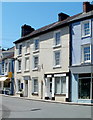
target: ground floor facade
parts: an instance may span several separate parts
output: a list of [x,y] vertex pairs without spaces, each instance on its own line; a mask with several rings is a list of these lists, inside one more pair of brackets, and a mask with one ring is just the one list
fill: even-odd
[[0,75],[0,93],[2,94],[13,95],[14,93],[14,78],[9,78],[8,76],[4,75]]
[[20,75],[16,76],[15,83],[15,95],[19,95],[21,92],[23,95],[23,97],[27,97],[35,99],[45,99],[49,100],[62,101],[64,102],[68,100],[69,94],[69,73],[55,73],[49,74],[51,73],[47,74],[49,73],[45,74],[44,75],[43,77],[39,75],[36,76],[32,75],[23,75],[25,76]]
[[93,77],[92,66],[73,66],[75,67],[71,67],[71,100],[72,102],[83,103],[93,103]]
[[93,103],[93,70],[92,66],[86,65],[87,66],[81,65],[83,66],[74,66],[70,67],[70,72],[62,73],[48,73],[42,74],[37,72],[37,75],[36,73],[31,75],[32,74],[17,74],[15,78],[15,95],[20,95],[21,92],[23,97],[28,97],[34,99],[41,99],[52,100],[66,102],[84,103]]

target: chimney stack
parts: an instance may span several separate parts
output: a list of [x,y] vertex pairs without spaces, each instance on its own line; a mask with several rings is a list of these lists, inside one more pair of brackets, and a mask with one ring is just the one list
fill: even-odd
[[21,28],[21,37],[25,36],[29,34],[34,31],[34,27],[33,29],[31,26],[25,24],[25,26],[24,24]]
[[93,5],[91,4],[89,3],[91,2],[85,1],[87,2],[83,2],[83,12],[87,12],[86,13],[92,10],[93,10]]
[[59,13],[58,16],[58,21],[61,21],[66,19],[70,16],[68,15],[63,13]]

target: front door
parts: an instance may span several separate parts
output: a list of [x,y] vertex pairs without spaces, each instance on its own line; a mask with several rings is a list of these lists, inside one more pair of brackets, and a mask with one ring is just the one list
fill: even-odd
[[28,80],[25,80],[25,97],[28,97]]

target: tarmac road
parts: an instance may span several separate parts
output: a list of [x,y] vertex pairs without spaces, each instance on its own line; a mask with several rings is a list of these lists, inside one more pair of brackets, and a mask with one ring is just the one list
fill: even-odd
[[[38,101],[22,99],[18,98],[2,96],[2,98],[0,95],[0,99],[2,99],[2,117],[5,118],[91,118],[91,114],[92,110],[91,106],[74,105],[64,104],[58,103],[54,103]],[[0,110],[1,112],[1,107]]]

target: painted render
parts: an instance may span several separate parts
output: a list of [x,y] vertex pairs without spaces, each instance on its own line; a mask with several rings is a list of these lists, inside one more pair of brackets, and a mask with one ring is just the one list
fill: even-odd
[[[72,68],[70,69],[71,71],[71,76],[72,80],[71,84],[72,82],[71,89],[71,101],[74,102],[86,103],[90,103],[93,102],[93,100],[89,99],[78,99],[78,74],[85,73],[85,74],[88,73],[93,73],[93,66],[91,64],[93,64],[93,51],[92,53],[93,49],[93,18],[91,19],[86,19],[90,21],[91,21],[91,36],[82,38],[81,33],[81,23],[85,21],[86,20],[75,22],[74,24],[73,22],[71,26],[72,30],[72,35],[71,33],[72,37]],[[84,45],[88,45],[86,44],[91,44],[91,63],[89,64],[83,65],[82,66],[81,53],[81,46]],[[74,68],[76,69],[73,69]]]
[[[21,44],[21,43],[17,44],[16,43],[15,54],[15,79],[16,77],[15,82],[17,82],[17,79],[20,79],[23,84],[27,78],[28,82],[28,97],[34,98],[37,99],[44,99],[45,97],[45,80],[44,75],[47,74],[56,74],[54,73],[61,74],[65,74],[69,72],[69,67],[68,69],[69,63],[69,27],[67,26],[60,29],[53,31],[47,33],[39,36],[35,38],[31,39],[28,40],[24,42],[22,42],[22,56],[18,56],[18,45]],[[61,67],[57,68],[53,68],[53,54],[54,54],[53,52],[57,50],[61,50]],[[32,78],[34,77],[38,77],[39,83],[39,95],[32,95],[32,91],[31,93],[32,87]],[[57,47],[54,47],[54,34],[56,31],[60,31],[61,33],[61,45]],[[40,67],[38,71],[37,70],[33,70],[33,56],[35,55],[39,55],[39,65]],[[65,101],[66,97],[67,95],[68,97],[68,76],[66,77],[67,81],[66,83],[67,92],[65,96],[59,96],[55,95],[55,100],[60,101]],[[38,38],[39,38],[40,43],[40,47],[39,51],[35,52],[34,49],[34,39],[35,39]],[[29,71],[24,71],[25,69],[25,58],[28,57],[30,58],[30,62],[29,67],[30,67]],[[17,72],[17,59],[22,59],[22,70],[21,72]],[[26,54],[25,55],[26,47],[26,42],[29,41],[30,43],[30,53]],[[24,97],[25,95],[25,86],[23,85]],[[17,90],[15,94],[17,95]],[[43,81],[43,85],[42,87],[42,83]],[[15,89],[17,89],[16,87],[15,85]]]

